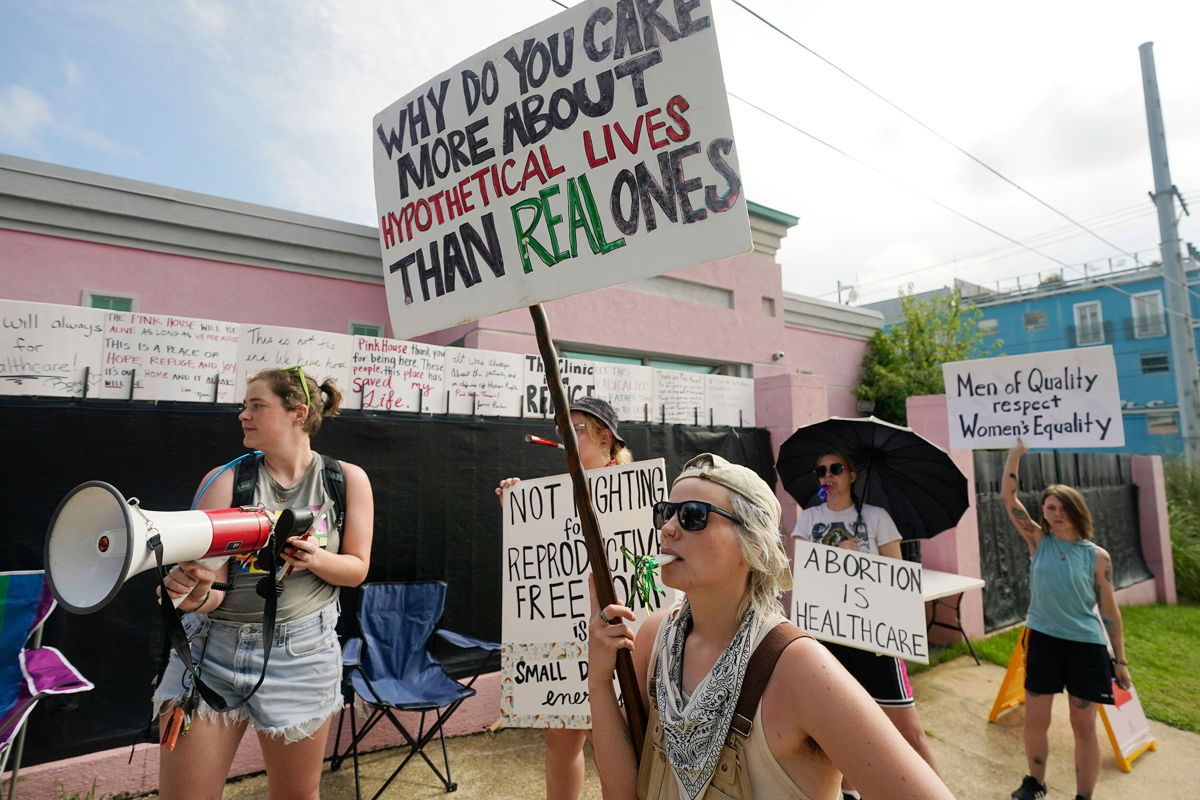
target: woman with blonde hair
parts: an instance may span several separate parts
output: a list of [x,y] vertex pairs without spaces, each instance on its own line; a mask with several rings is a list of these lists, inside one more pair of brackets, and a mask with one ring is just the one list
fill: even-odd
[[[752,798],[830,800],[838,793],[843,771],[873,800],[943,800],[952,796],[932,769],[912,749],[857,682],[822,645],[784,620],[777,598],[791,583],[780,530],[781,507],[771,488],[752,470],[705,452],[689,461],[674,482],[667,500],[654,504],[654,525],[661,530],[662,582],[685,594],[679,604],[652,614],[634,636],[630,625],[636,618],[629,608],[615,604],[599,608],[592,591],[588,680],[595,758],[606,796],[650,800]],[[630,649],[642,697],[651,713],[639,764],[612,681],[617,650]]]

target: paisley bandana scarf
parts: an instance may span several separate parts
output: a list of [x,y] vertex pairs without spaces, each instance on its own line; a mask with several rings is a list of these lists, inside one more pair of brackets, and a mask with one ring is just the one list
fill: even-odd
[[691,604],[685,600],[678,614],[667,623],[656,668],[656,700],[664,732],[664,742],[669,762],[688,797],[694,799],[700,796],[711,779],[727,736],[758,630],[758,615],[752,610],[747,611],[731,642],[687,701],[683,698],[682,671],[684,642],[692,627]]

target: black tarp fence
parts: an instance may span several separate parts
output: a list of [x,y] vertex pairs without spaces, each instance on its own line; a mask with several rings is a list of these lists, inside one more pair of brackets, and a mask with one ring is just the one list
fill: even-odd
[[[1049,484],[1062,483],[1080,490],[1092,513],[1096,543],[1107,550],[1113,559],[1115,587],[1119,589],[1153,578],[1142,554],[1138,510],[1138,490],[1131,478],[1130,454],[1056,451],[1029,453],[1023,457],[1019,476],[1019,498],[1035,519],[1040,519],[1040,493]],[[977,451],[974,455],[981,568],[987,586],[983,594],[985,630],[989,632],[1024,621],[1029,604],[1029,558],[1027,546],[1009,520],[1000,496],[1000,485],[1007,453],[996,451]]]
[[[504,476],[537,477],[566,472],[561,450],[525,444],[524,434],[554,437],[552,419],[494,419],[348,411],[326,422],[313,441],[314,449],[362,466],[370,476],[375,498],[375,528],[369,580],[446,580],[449,587],[443,627],[491,640],[500,639],[501,579],[501,522],[494,488]],[[7,398],[0,402],[0,427],[4,441],[2,465],[7,542],[0,560],[0,570],[42,569],[46,528],[59,501],[76,485],[89,480],[104,480],[152,511],[185,510],[206,471],[244,452],[235,406]],[[108,607],[92,615],[76,616],[59,609],[47,620],[43,643],[58,647],[97,686],[93,692],[44,700],[31,719],[23,763],[34,764],[131,744],[145,730],[151,713],[151,683],[160,661],[162,638],[151,570],[131,579]],[[676,474],[687,459],[700,452],[714,452],[753,468],[774,487],[773,454],[766,430],[622,422],[621,431],[637,459],[665,458],[668,477]],[[342,632],[352,630],[356,599],[354,591],[343,591]]]

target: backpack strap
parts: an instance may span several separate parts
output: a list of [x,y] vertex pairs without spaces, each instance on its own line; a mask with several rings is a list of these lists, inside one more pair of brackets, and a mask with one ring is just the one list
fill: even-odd
[[253,505],[254,492],[257,481],[258,471],[264,457],[261,453],[253,457],[242,458],[236,462],[235,468],[231,507],[237,507]]
[[344,473],[340,461],[325,454],[321,454],[323,465],[323,480],[326,493],[334,502],[334,508],[337,513],[339,535],[344,528],[346,500],[346,485]]
[[786,621],[780,623],[762,639],[752,655],[749,662],[731,724],[731,732],[736,733],[744,739],[749,737],[753,724],[753,720],[763,693],[779,657],[787,646],[799,638],[812,637],[798,627]]

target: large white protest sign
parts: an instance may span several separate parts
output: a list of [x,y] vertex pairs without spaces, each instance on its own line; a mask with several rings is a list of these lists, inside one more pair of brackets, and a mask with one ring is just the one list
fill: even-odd
[[104,310],[20,301],[5,301],[0,304],[0,394],[70,397],[94,396],[101,384],[100,366],[103,349]]
[[791,621],[818,639],[928,664],[928,643],[922,589],[922,573],[920,564],[819,544],[795,537]]
[[952,449],[1010,448],[1021,438],[1028,447],[1060,448],[1123,447],[1125,438],[1116,370],[1111,346],[1101,346],[947,363],[943,366]]
[[243,378],[253,375],[264,369],[303,366],[306,374],[319,384],[331,377],[343,393],[350,384],[351,336],[344,334],[277,326],[242,324],[238,352],[238,374]]
[[205,402],[236,402],[242,386],[236,384],[237,352],[241,326],[236,323],[134,312],[109,311],[105,315],[103,381],[100,397],[121,399]]
[[[591,568],[568,474],[520,482],[503,496],[502,661],[501,710],[507,724],[515,726],[589,728],[590,722],[587,688],[586,637],[590,611],[587,575]],[[651,505],[666,498],[668,490],[663,459],[597,469],[587,474],[603,537],[607,563],[613,574],[618,602],[634,609],[641,623],[650,612],[673,602],[675,593],[668,588],[665,595],[652,594],[648,609],[633,589],[633,566],[621,555],[622,546],[636,556],[659,553],[659,534],[653,527]]]
[[750,249],[750,231],[709,0],[677,0],[657,5],[593,2],[580,4],[487,49],[411,91],[373,119],[374,178],[388,303],[394,335],[406,338],[503,311],[743,253]]

